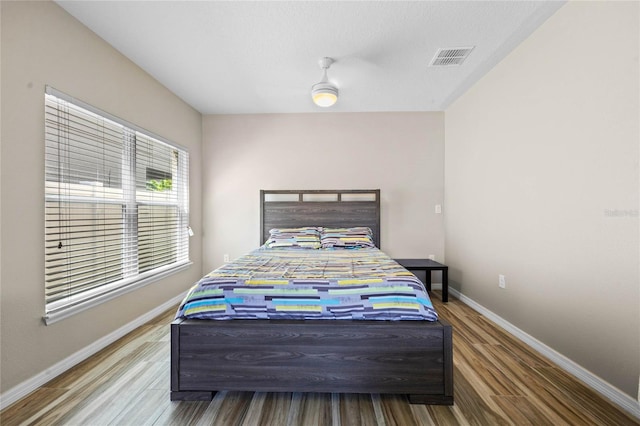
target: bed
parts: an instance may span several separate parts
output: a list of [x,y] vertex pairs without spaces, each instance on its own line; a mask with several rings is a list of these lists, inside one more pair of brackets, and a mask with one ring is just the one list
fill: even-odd
[[[335,320],[319,319],[301,319],[295,315],[254,319],[187,319],[179,316],[171,325],[171,400],[211,400],[217,391],[309,392],[407,394],[411,403],[453,405],[452,327],[440,318],[435,321],[415,320],[389,320],[364,316],[351,318],[338,313]],[[270,239],[270,229],[316,226],[322,229],[366,227],[371,230],[373,244],[380,248],[380,190],[335,190],[275,191],[262,190],[260,194],[260,246]],[[406,279],[405,274],[386,261],[384,269],[392,268],[396,279]],[[355,251],[335,251],[342,257],[359,256]],[[264,254],[258,250],[247,255],[251,261]],[[288,251],[278,252],[278,262],[289,256]],[[241,268],[245,266],[232,264],[229,268]],[[371,248],[371,253],[379,253],[377,249]]]

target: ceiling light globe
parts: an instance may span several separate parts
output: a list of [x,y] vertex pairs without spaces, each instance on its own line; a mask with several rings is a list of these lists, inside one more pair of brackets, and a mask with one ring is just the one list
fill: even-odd
[[312,89],[312,97],[313,101],[317,106],[324,107],[329,107],[333,105],[337,102],[338,96],[338,89],[334,86],[329,83],[319,83],[314,85]]
[[313,95],[313,100],[316,105],[322,107],[329,107],[335,104],[337,100],[337,97],[332,93],[317,93]]

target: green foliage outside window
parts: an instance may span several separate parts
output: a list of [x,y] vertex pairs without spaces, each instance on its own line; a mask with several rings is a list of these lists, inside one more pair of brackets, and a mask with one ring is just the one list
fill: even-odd
[[172,179],[151,179],[146,182],[146,186],[148,190],[157,191],[167,191],[172,189]]

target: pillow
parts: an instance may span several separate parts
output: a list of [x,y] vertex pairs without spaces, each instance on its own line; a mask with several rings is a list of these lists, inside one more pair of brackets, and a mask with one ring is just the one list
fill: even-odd
[[321,247],[324,248],[345,249],[374,248],[375,244],[372,236],[373,234],[370,228],[366,227],[354,227],[350,228],[323,228],[321,235]]
[[319,228],[313,227],[301,227],[299,228],[287,228],[271,229],[269,238],[264,245],[268,248],[290,248],[313,249],[317,249],[321,247],[320,234]]

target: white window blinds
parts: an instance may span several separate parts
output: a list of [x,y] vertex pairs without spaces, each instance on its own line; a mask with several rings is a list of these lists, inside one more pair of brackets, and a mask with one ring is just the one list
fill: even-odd
[[71,98],[48,87],[45,101],[45,322],[51,323],[189,265],[188,186],[188,152],[134,126]]

